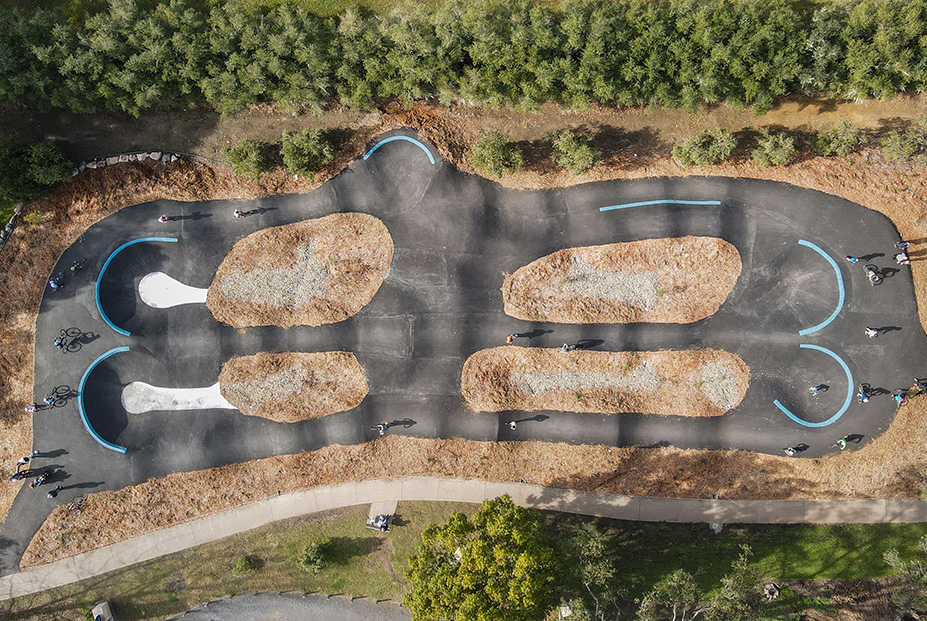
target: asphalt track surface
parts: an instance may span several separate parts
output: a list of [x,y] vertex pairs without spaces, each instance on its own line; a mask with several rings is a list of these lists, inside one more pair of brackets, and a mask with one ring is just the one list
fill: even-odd
[[[128,207],[94,225],[62,256],[56,270],[67,273],[60,291],[46,290],[36,328],[36,399],[57,387],[70,396],[34,415],[35,468],[55,470],[51,483],[66,488],[55,501],[24,485],[0,531],[0,574],[14,572],[26,545],[52,508],[83,493],[120,488],[167,474],[375,439],[377,422],[405,420],[387,432],[430,438],[462,437],[474,440],[521,440],[779,452],[785,446],[801,446],[800,458],[829,454],[837,437],[853,434],[852,451],[886,430],[896,410],[889,391],[911,385],[915,375],[927,375],[927,347],[917,316],[910,271],[892,260],[898,233],[885,216],[840,198],[779,183],[743,179],[695,178],[603,182],[549,191],[513,191],[447,166],[430,145],[408,141],[414,134],[393,131],[370,144],[398,135],[312,193],[248,201],[156,202]],[[468,355],[503,343],[507,333],[551,330],[529,342],[531,346],[552,347],[582,339],[602,340],[599,350],[619,351],[716,347],[739,355],[751,369],[751,386],[740,406],[723,416],[707,419],[555,412],[471,413],[459,395],[460,370]],[[348,321],[321,327],[231,329],[216,322],[203,304],[154,310],[138,300],[137,285],[146,274],[159,270],[188,285],[206,288],[234,242],[257,230],[345,211],[366,212],[384,220],[396,247],[387,280],[368,305]],[[561,248],[686,235],[719,236],[736,246],[744,267],[731,295],[713,316],[693,324],[570,325],[525,323],[503,315],[501,293],[502,275]],[[371,394],[353,411],[295,424],[280,424],[227,410],[127,414],[120,402],[123,387],[134,381],[181,389],[213,385],[225,360],[264,351],[353,351],[367,372]],[[76,403],[81,378],[97,358],[119,346],[130,349],[107,357],[88,374],[81,394],[89,423],[105,441],[126,448],[124,455],[101,446],[84,429]],[[59,331],[69,327],[84,333],[78,350],[61,353],[52,344]],[[884,272],[882,285],[869,285],[862,264],[848,265],[843,255],[864,256]],[[665,203],[605,211],[601,207],[667,199],[721,202],[717,205]],[[852,397],[859,382],[869,383],[878,393],[867,404],[858,404]],[[178,242],[140,242],[110,256],[125,243],[147,237],[177,238]],[[129,337],[107,325],[96,305],[97,278],[103,312]],[[877,340],[864,336],[865,325],[887,329]],[[812,399],[807,387],[823,383],[830,389]],[[73,278],[67,270],[73,260],[87,260]],[[705,278],[729,278],[705,264]],[[262,211],[236,220],[233,209]],[[160,213],[180,218],[159,224]],[[522,421],[514,431],[507,426],[512,419]]]

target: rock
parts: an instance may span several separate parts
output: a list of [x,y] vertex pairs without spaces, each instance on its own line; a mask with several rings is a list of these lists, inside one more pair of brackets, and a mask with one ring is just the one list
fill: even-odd
[[170,162],[170,154],[163,154],[160,159],[161,162],[166,163]]
[[78,166],[79,171],[83,172],[86,168],[87,166],[87,162],[85,161],[81,161]]
[[91,161],[86,164],[86,167],[92,169],[96,169],[97,167],[97,162],[95,161]]
[[81,171],[77,168],[73,168],[71,172],[72,177],[73,177],[77,176],[80,172]]
[[130,157],[126,154],[123,154],[118,156],[118,160],[120,163],[124,163],[130,161]]
[[178,155],[174,154],[171,154],[170,162],[174,162],[180,159]]
[[148,158],[156,161],[161,159],[162,153],[159,151],[153,151],[148,154]]
[[121,161],[120,160],[118,156],[112,156],[105,159],[106,165],[111,166],[119,163]]

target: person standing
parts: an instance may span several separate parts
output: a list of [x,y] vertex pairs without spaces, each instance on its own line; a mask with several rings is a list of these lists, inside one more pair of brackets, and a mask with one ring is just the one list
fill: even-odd
[[871,339],[876,338],[879,336],[879,331],[876,329],[867,326],[865,329],[865,333],[867,337]]

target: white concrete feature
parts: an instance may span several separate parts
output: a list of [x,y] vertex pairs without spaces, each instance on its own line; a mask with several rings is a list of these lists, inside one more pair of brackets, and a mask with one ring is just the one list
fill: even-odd
[[202,388],[168,388],[153,386],[143,382],[132,382],[123,389],[122,398],[122,404],[126,411],[132,414],[139,414],[152,411],[167,410],[171,411],[182,410],[227,409],[238,409],[226,401],[220,392],[220,387],[218,382],[211,386]]
[[141,279],[138,286],[139,295],[142,301],[149,306],[156,308],[168,308],[185,304],[205,304],[207,297],[208,289],[192,287],[182,283],[162,272],[154,272],[148,274]]

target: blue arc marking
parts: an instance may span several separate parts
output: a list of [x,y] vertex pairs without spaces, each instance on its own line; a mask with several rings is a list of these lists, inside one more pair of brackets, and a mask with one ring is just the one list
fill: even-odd
[[129,347],[124,346],[112,349],[99,356],[85,371],[80,381],[77,398],[79,413],[83,424],[88,433],[93,437],[95,441],[106,448],[122,454],[126,453],[127,449],[104,440],[95,430],[90,423],[85,411],[83,399],[83,395],[86,382],[90,374],[99,363],[115,354],[129,351]]
[[803,426],[811,428],[817,428],[829,426],[835,422],[846,412],[853,398],[854,384],[853,377],[846,363],[837,355],[833,352],[825,348],[811,344],[801,344],[799,348],[806,349],[811,349],[825,353],[830,356],[840,364],[846,375],[848,385],[846,398],[844,403],[837,413],[830,418],[822,422],[814,423],[806,421],[793,414],[790,410],[780,403],[778,399],[774,400],[774,404],[793,421]]
[[95,295],[96,297],[96,304],[99,312],[104,321],[116,332],[125,336],[130,336],[131,333],[116,326],[108,317],[102,308],[100,294],[100,285],[105,272],[109,265],[116,255],[126,248],[132,245],[143,242],[178,242],[177,238],[157,237],[149,237],[145,238],[141,238],[127,242],[115,250],[109,257],[104,264],[97,279]]
[[429,149],[424,144],[417,140],[410,137],[399,135],[401,136],[393,136],[380,141],[363,156],[363,159],[366,160],[379,148],[383,145],[393,141],[397,141],[398,140],[411,142],[423,150],[426,154],[431,164],[435,165],[435,160]]
[[664,199],[629,203],[603,207],[598,208],[600,212],[657,204],[671,204],[694,205],[708,205],[719,206],[723,203],[719,201],[709,200],[686,200]]
[[845,301],[845,288],[844,283],[840,269],[836,261],[816,244],[803,240],[799,240],[799,245],[813,249],[826,259],[834,269],[836,275],[839,295],[837,305],[834,311],[826,320],[815,326],[805,329],[799,331],[799,335],[803,336],[809,334],[819,331],[831,323],[838,315],[842,309]]

